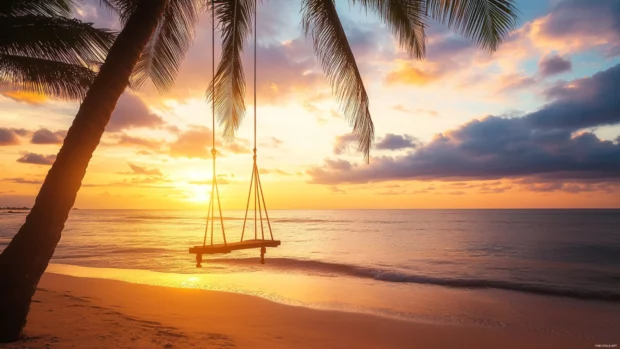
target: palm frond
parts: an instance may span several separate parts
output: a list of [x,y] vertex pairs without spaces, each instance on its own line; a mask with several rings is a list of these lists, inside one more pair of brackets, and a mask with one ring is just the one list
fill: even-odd
[[420,59],[425,56],[425,39],[426,17],[426,5],[424,0],[351,0],[352,3],[359,3],[365,7],[377,13],[385,24],[389,26],[399,41],[400,46],[406,50],[410,56]]
[[81,65],[102,63],[115,38],[115,33],[107,30],[94,28],[91,24],[81,22],[75,19],[29,15],[13,17],[0,17],[0,30],[3,34],[0,38],[0,54],[16,55],[53,60],[64,63]]
[[224,135],[230,138],[234,135],[245,115],[245,76],[243,72],[243,64],[241,57],[243,46],[252,31],[251,26],[254,14],[255,0],[215,0],[215,14],[219,22],[222,39],[222,53],[215,77],[207,90],[207,100],[215,105],[215,110],[219,123],[224,126]]
[[8,85],[15,89],[34,93],[47,95],[67,99],[83,99],[96,74],[96,73],[85,67],[37,58],[0,54],[0,85]]
[[358,137],[359,149],[364,154],[364,159],[368,162],[371,145],[374,139],[374,127],[369,110],[369,100],[357,65],[337,12],[333,0],[303,0],[303,17],[302,22],[306,35],[312,34],[314,48],[329,82],[334,90],[346,117],[353,124],[353,133]]
[[253,18],[255,0],[215,0],[215,13],[220,25],[220,29],[222,33],[222,48],[221,59],[214,78],[207,91],[207,100],[214,104],[219,123],[224,126],[224,135],[229,137],[234,135],[245,115],[245,106],[244,99],[246,87],[241,56],[244,44],[252,31],[251,25]]
[[54,16],[61,16],[66,17],[70,16],[71,11],[75,4],[75,0],[2,0],[0,3],[0,16],[16,16],[31,15]]
[[167,91],[173,84],[181,62],[190,46],[194,35],[194,26],[198,18],[199,5],[196,0],[175,0],[169,1],[163,17],[160,21],[156,31],[147,45],[139,61],[135,67],[132,82],[136,88],[143,84],[147,79],[151,79],[156,87],[161,92]]
[[510,32],[516,26],[518,18],[514,4],[514,0],[427,0],[427,13],[429,17],[438,20],[461,33],[465,36],[472,39],[482,48],[491,51],[495,51],[501,42]]

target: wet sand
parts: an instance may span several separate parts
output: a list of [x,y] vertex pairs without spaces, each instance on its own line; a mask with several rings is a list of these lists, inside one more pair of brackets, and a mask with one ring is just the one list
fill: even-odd
[[144,285],[113,280],[93,279],[46,273],[35,296],[24,340],[0,347],[9,348],[426,348],[591,348],[595,345],[588,340],[570,339],[555,335],[522,330],[476,326],[432,324],[401,320],[366,314],[321,310],[281,304],[257,297],[234,293]]

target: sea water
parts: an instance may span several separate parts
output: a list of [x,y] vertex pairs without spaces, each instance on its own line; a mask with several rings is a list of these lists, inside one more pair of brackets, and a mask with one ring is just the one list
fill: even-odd
[[[188,247],[204,244],[205,212],[178,210],[73,210],[49,270],[73,275],[115,278],[127,281],[248,293],[291,304],[350,311],[361,311],[424,321],[435,321],[490,326],[515,326],[573,336],[599,338],[611,335],[620,322],[620,210],[361,210],[270,210],[270,223],[274,238],[282,241],[281,247],[268,249],[265,265],[259,264],[259,250],[238,251],[225,255],[205,256],[202,269],[195,268],[194,256],[188,254]],[[0,251],[6,246],[26,217],[23,213],[0,213]],[[239,241],[244,221],[244,211],[227,211],[223,219],[227,241]],[[271,238],[268,222],[254,224],[254,215],[251,211],[245,226],[244,238]],[[214,227],[213,243],[223,242],[218,219]],[[212,242],[209,228],[206,244]]]

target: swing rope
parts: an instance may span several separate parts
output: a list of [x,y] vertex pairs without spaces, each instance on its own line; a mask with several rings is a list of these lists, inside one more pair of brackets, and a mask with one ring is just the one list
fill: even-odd
[[[217,201],[223,241],[225,246],[227,244],[226,239],[219,193],[219,189],[217,181],[216,168],[216,158],[217,152],[216,148],[215,125],[215,104],[212,100],[212,147],[211,152],[213,161],[212,172],[212,183],[207,218],[203,243],[203,247],[206,247],[207,238],[209,231],[209,221],[211,224],[210,245],[213,245],[215,218],[215,208],[214,197]],[[211,0],[212,10],[212,80],[211,84],[213,89],[212,94],[214,100],[215,96],[215,15],[215,7],[214,0]]]
[[258,219],[260,222],[261,240],[265,240],[263,217],[263,210],[267,222],[271,240],[274,240],[266,205],[257,163],[257,18],[257,0],[254,1],[254,53],[253,61],[254,65],[253,84],[254,91],[253,95],[254,127],[253,167],[248,196],[246,204],[246,209],[242,231],[241,240],[243,242],[248,215],[250,201],[253,191],[254,195],[254,239],[258,240]]
[[[212,79],[211,83],[212,93],[212,126],[213,130],[212,141],[213,172],[211,190],[204,237],[202,246],[195,246],[189,249],[189,253],[196,254],[196,267],[201,267],[203,254],[210,254],[229,253],[233,251],[260,247],[260,263],[265,264],[266,247],[276,247],[281,244],[281,240],[274,240],[272,229],[268,214],[257,162],[257,0],[254,1],[254,70],[253,78],[254,96],[254,134],[253,167],[240,242],[227,243],[226,238],[223,219],[216,172],[216,158],[217,152],[216,148],[215,125],[215,35],[215,0],[211,0],[212,12]],[[248,216],[252,194],[254,199],[254,239],[248,239],[244,241],[246,227],[248,223]],[[215,206],[217,201],[223,240],[224,244],[214,244]],[[263,210],[271,239],[265,239],[265,230],[263,216]],[[206,244],[210,229],[210,244]],[[258,239],[258,227],[260,223],[260,239]]]

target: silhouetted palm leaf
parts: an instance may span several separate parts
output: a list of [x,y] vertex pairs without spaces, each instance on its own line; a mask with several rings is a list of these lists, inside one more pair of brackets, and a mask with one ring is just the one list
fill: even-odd
[[115,34],[110,31],[93,28],[91,24],[86,24],[74,19],[67,18],[74,2],[70,0],[4,0],[0,6],[0,84],[8,85],[15,89],[46,94],[58,97],[73,99],[83,98],[95,74],[89,67],[102,63],[108,50],[114,41]]
[[384,23],[390,27],[394,35],[397,37],[402,48],[406,49],[410,56],[420,59],[425,56],[425,30],[427,18],[426,17],[426,3],[422,0],[351,0],[352,3],[358,3],[378,14]]
[[210,85],[207,92],[207,100],[214,104],[219,121],[224,127],[224,135],[233,136],[245,114],[244,98],[245,94],[245,79],[241,56],[245,42],[252,31],[251,25],[255,3],[255,0],[215,0],[215,6],[216,16],[219,21],[222,38],[222,49],[221,58],[214,80]]
[[302,24],[306,34],[312,36],[315,51],[341,105],[347,118],[353,125],[353,132],[358,136],[359,148],[364,155],[364,159],[368,162],[370,149],[374,138],[374,127],[369,110],[369,99],[360,74],[352,51],[337,13],[333,0],[303,0],[302,5],[303,16]]
[[[133,82],[137,88],[149,78],[160,92],[167,91],[172,87],[181,62],[191,45],[194,34],[194,27],[197,20],[200,6],[199,0],[173,0],[168,3],[164,16],[160,20],[156,31],[147,45],[140,60],[134,69]],[[131,11],[131,6],[127,6],[121,11]],[[117,3],[121,0],[113,0]]]
[[[422,59],[425,55],[425,28],[428,20],[435,19],[447,24],[469,38],[473,39],[482,48],[493,51],[515,26],[517,21],[513,0],[348,0],[353,4],[359,4],[376,13],[390,28],[402,47],[413,57]],[[358,68],[336,10],[334,0],[302,0],[302,23],[307,34],[312,36],[315,50],[322,66],[348,120],[352,122],[355,134],[359,137],[359,147],[367,161],[374,136],[374,129],[369,110],[369,100]],[[222,57],[215,80],[215,97],[212,96],[212,85],[207,92],[208,99],[214,102],[220,123],[224,125],[227,135],[232,135],[237,128],[245,112],[244,96],[245,86],[240,56],[243,44],[249,34],[254,0],[216,0],[216,12],[221,23],[224,42]]]
[[465,36],[472,39],[482,48],[491,51],[495,51],[501,42],[510,32],[516,26],[517,20],[516,11],[513,0],[427,0],[427,12],[430,17],[438,20],[461,33]]
[[96,74],[96,73],[86,67],[43,59],[20,56],[8,55],[0,55],[0,83],[7,83],[17,90],[25,91],[68,99],[82,99],[85,95]]
[[2,0],[0,3],[0,16],[19,16],[30,15],[53,16],[60,16],[67,17],[71,15],[71,10],[75,4],[75,1],[71,0]]
[[0,17],[0,30],[3,34],[0,38],[0,54],[17,55],[47,59],[67,63],[80,65],[101,63],[105,59],[106,49],[110,47],[114,40],[115,36],[111,31],[93,28],[91,24],[84,23],[74,19],[58,17],[51,17],[28,15],[15,17]]

